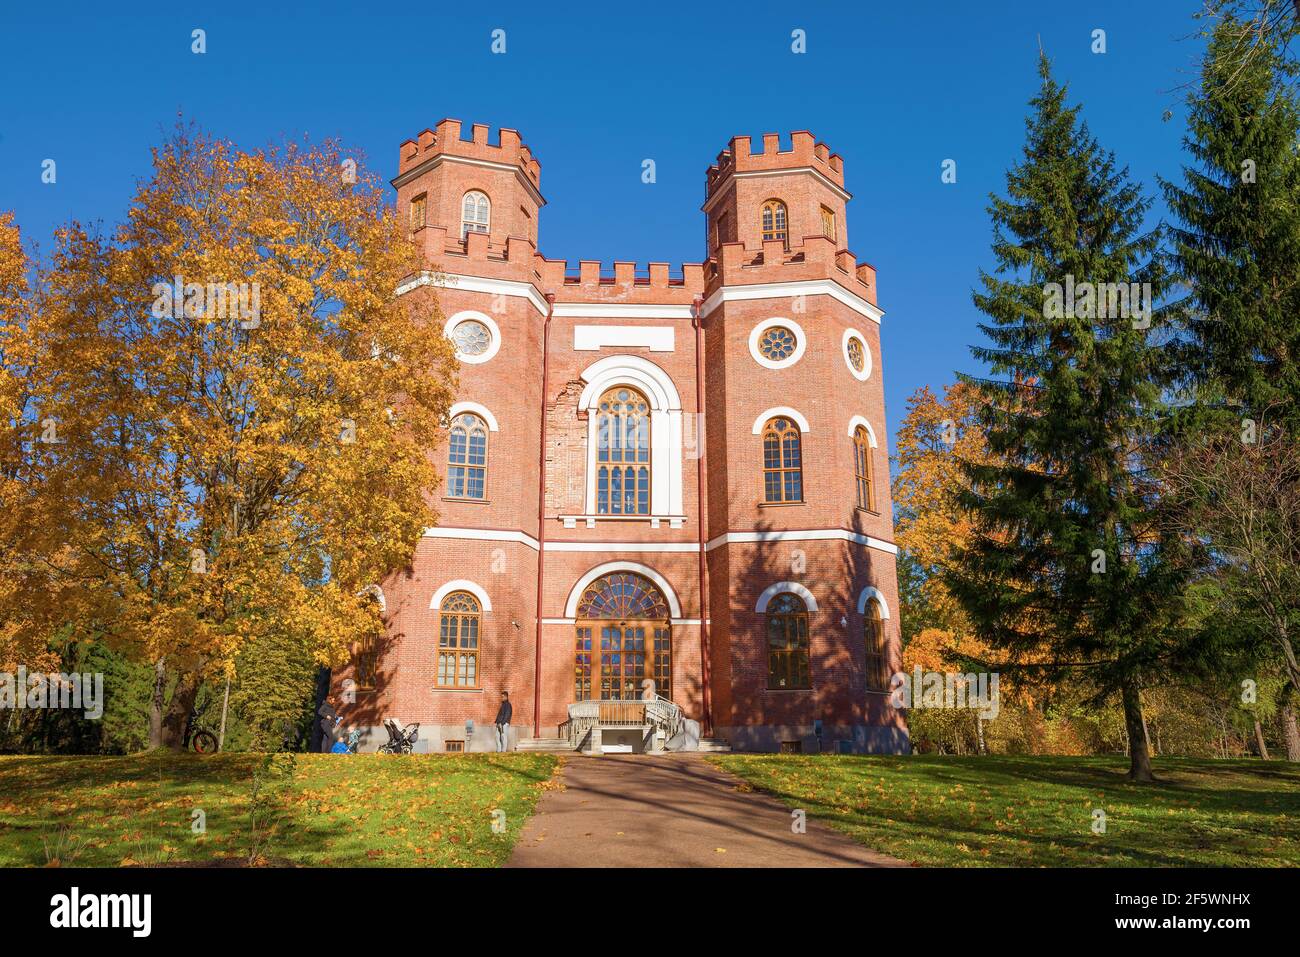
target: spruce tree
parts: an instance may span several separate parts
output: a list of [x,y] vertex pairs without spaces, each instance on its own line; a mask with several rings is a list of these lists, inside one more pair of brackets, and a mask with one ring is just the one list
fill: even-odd
[[1266,429],[1270,423],[1295,425],[1300,418],[1300,153],[1300,115],[1274,42],[1254,35],[1248,26],[1228,16],[1216,25],[1204,60],[1200,85],[1189,97],[1189,128],[1183,144],[1198,165],[1183,168],[1183,185],[1162,182],[1167,203],[1177,222],[1172,228],[1174,268],[1189,288],[1187,373],[1197,395],[1210,409],[1231,405]]
[[[1004,670],[1031,669],[1046,680],[1086,683],[1099,700],[1118,694],[1124,709],[1131,761],[1130,778],[1152,780],[1140,695],[1143,686],[1159,680],[1184,648],[1184,594],[1191,559],[1155,518],[1160,503],[1146,464],[1168,378],[1168,357],[1157,341],[1168,316],[1155,306],[1166,294],[1159,230],[1144,225],[1150,202],[1109,152],[1103,151],[1040,57],[1041,89],[1031,101],[1022,160],[1007,173],[1007,196],[991,196],[995,269],[982,275],[973,303],[991,320],[979,326],[989,342],[971,350],[990,369],[991,378],[962,377],[979,389],[984,400],[979,416],[993,458],[989,464],[962,463],[971,486],[960,497],[979,533],[952,557],[943,573],[981,640],[1002,651]],[[1146,284],[1139,302],[1124,307],[1117,284]]]
[[[1166,200],[1177,222],[1172,228],[1174,268],[1189,291],[1181,313],[1185,377],[1197,401],[1177,417],[1180,452],[1169,470],[1182,495],[1182,522],[1192,533],[1209,540],[1225,585],[1224,614],[1238,627],[1227,629],[1217,620],[1217,630],[1248,644],[1258,637],[1242,623],[1255,622],[1268,641],[1260,666],[1266,670],[1281,666],[1290,679],[1280,709],[1289,760],[1300,760],[1300,731],[1297,726],[1300,691],[1294,635],[1300,632],[1300,598],[1289,582],[1296,580],[1294,525],[1277,505],[1298,499],[1293,451],[1300,428],[1300,114],[1294,94],[1294,70],[1280,51],[1298,31],[1294,24],[1278,35],[1258,32],[1255,25],[1226,16],[1216,24],[1207,47],[1198,87],[1190,94],[1185,148],[1196,163],[1183,167],[1182,184],[1163,182]],[[1245,490],[1258,497],[1258,521],[1224,521]]]

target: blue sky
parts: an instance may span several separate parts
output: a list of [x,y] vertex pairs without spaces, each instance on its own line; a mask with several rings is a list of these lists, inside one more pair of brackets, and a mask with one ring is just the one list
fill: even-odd
[[[117,222],[149,165],[149,149],[172,127],[178,113],[247,147],[304,135],[341,138],[387,179],[395,173],[398,143],[445,117],[518,129],[542,163],[541,249],[551,258],[684,262],[702,258],[704,172],[732,135],[809,129],[845,159],[851,250],[879,270],[890,444],[907,396],[923,383],[939,386],[976,367],[966,348],[979,337],[970,292],[990,258],[987,198],[1019,155],[1027,100],[1034,93],[1039,38],[1098,139],[1155,195],[1155,175],[1175,176],[1182,162],[1183,97],[1201,49],[1191,17],[1200,0],[1147,0],[883,3],[810,1],[803,3],[468,4],[260,3],[20,4],[0,10],[0,209],[13,209],[26,236],[47,248],[53,228],[66,220]],[[56,185],[41,184],[41,162],[50,157],[59,163]],[[207,54],[191,54],[191,30],[206,30]],[[506,54],[491,54],[491,32],[506,30]],[[957,183],[941,183],[941,163],[957,160]],[[1106,30],[1106,54],[1091,53],[1093,29]],[[657,183],[640,182],[645,158],[656,160]],[[794,29],[806,31],[807,53],[790,52]]]

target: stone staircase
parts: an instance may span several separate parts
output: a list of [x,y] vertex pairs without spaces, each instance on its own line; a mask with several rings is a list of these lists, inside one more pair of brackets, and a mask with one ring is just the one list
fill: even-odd
[[725,739],[717,738],[701,738],[698,743],[697,751],[718,753],[729,752],[732,750],[729,744]]
[[516,742],[516,750],[523,751],[546,752],[570,752],[574,750],[573,746],[566,738],[556,737],[533,738],[521,739]]

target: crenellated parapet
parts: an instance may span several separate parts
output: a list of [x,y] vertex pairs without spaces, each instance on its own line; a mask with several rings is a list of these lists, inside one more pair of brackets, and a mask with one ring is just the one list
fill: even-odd
[[791,150],[780,151],[780,135],[775,133],[763,134],[763,151],[753,153],[750,136],[736,136],[731,139],[729,148],[719,153],[716,163],[708,169],[706,177],[706,199],[733,174],[765,172],[806,167],[817,171],[842,188],[844,184],[843,160],[807,131],[796,131],[791,134]]
[[836,249],[836,242],[823,235],[804,236],[802,243],[788,246],[781,240],[766,240],[756,247],[739,242],[722,243],[717,257],[706,264],[705,276],[708,295],[721,286],[729,286],[831,279],[873,305],[878,305],[875,268],[868,263],[858,263],[853,253],[846,249]]
[[415,139],[402,142],[399,154],[399,176],[440,155],[449,155],[468,159],[519,167],[536,188],[540,186],[540,163],[533,155],[516,130],[502,127],[498,132],[498,142],[494,145],[489,142],[491,127],[483,124],[472,124],[470,140],[462,139],[462,122],[455,119],[444,119],[432,130],[426,129]]

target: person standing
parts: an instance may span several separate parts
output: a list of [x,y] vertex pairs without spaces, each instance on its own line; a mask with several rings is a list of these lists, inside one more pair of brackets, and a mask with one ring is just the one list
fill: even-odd
[[505,752],[508,748],[509,724],[512,717],[512,705],[509,699],[508,691],[501,691],[501,703],[495,718],[495,723],[497,739],[497,752]]

